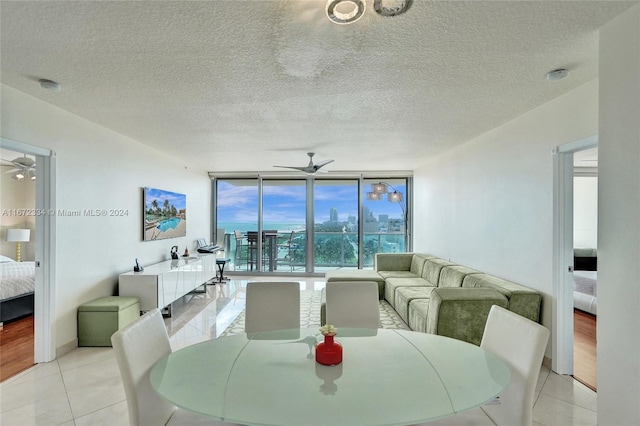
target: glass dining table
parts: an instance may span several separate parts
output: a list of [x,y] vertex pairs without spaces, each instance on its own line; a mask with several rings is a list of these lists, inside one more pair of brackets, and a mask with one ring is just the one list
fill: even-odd
[[396,329],[339,329],[336,340],[343,345],[343,362],[335,367],[316,364],[314,352],[315,344],[323,338],[317,328],[311,328],[236,335],[207,341],[181,349],[160,360],[152,369],[150,375],[151,385],[159,395],[182,409],[229,422],[247,425],[359,425],[409,425],[442,418],[476,407],[492,400],[509,384],[510,369],[500,358],[474,345],[442,336]]

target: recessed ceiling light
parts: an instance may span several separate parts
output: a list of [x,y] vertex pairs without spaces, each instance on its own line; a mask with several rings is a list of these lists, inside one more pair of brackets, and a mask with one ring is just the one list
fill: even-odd
[[546,74],[546,76],[547,80],[551,81],[555,81],[560,80],[564,78],[568,75],[568,71],[567,70],[563,68],[559,68],[551,71]]
[[40,79],[39,81],[41,88],[48,90],[55,91],[59,91],[61,87],[60,84],[54,81],[46,79]]

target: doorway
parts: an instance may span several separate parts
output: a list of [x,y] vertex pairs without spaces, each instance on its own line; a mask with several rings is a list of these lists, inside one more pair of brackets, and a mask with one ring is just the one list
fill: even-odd
[[[575,235],[579,238],[574,239],[574,185],[575,167],[574,153],[578,159],[588,150],[596,148],[598,141],[597,136],[587,138],[560,146],[553,150],[554,164],[554,203],[553,268],[554,272],[553,283],[553,322],[555,326],[552,332],[552,369],[559,374],[573,375],[576,367],[574,349],[582,344],[582,331],[577,337],[573,328],[577,325],[583,327],[582,316],[573,316],[580,312],[574,310],[574,298],[581,295],[574,291],[574,257],[576,245],[580,239],[580,244],[595,245],[594,241],[585,242],[582,229]],[[584,362],[584,358],[580,357],[580,362]],[[596,218],[594,226],[598,226]]]
[[55,152],[48,149],[27,144],[2,137],[0,141],[1,148],[33,156],[36,162],[35,175],[35,208],[33,212],[35,219],[35,226],[33,238],[34,246],[35,285],[34,298],[34,363],[49,362],[56,358],[54,325],[55,279],[55,193],[56,159]]
[[34,156],[3,148],[0,151],[1,164],[0,193],[0,204],[2,208],[0,223],[2,230],[0,248],[0,266],[2,285],[0,315],[0,382],[34,365],[34,318],[33,314],[35,283],[35,251],[34,247],[35,223],[35,215],[31,214],[35,209],[35,172],[37,165]]
[[595,391],[597,387],[596,362],[597,356],[596,346],[597,338],[597,248],[598,212],[598,147],[586,149],[573,153],[574,171],[573,210],[574,286],[574,378]]

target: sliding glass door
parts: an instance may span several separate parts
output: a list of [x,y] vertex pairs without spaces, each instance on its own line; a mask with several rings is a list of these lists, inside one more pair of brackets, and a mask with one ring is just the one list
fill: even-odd
[[313,273],[339,268],[369,268],[373,266],[375,254],[381,252],[403,252],[410,250],[408,205],[409,178],[378,179],[359,177],[329,178],[314,177],[270,178],[260,176],[251,178],[214,178],[214,227],[225,234],[226,257],[231,259],[230,271],[281,273]]
[[257,254],[251,251],[247,237],[249,232],[257,232],[258,228],[259,189],[257,179],[230,179],[217,181],[216,198],[216,215],[217,221],[216,228],[225,233],[225,256],[231,259],[229,270],[253,270],[256,266],[253,257]]
[[306,180],[268,180],[264,179],[262,187],[262,221],[264,256],[267,260],[264,270],[282,272],[305,271],[306,255],[305,247],[306,241]]
[[358,180],[315,180],[314,185],[314,267],[315,271],[323,271],[329,269],[349,267],[358,268],[358,201]]

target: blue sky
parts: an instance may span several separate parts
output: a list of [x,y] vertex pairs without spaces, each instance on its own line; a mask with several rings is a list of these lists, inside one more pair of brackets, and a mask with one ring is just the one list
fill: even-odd
[[186,195],[158,189],[152,188],[145,188],[145,210],[149,208],[153,200],[157,200],[161,209],[164,205],[164,200],[167,199],[169,200],[169,204],[175,206],[176,210],[186,209]]
[[[281,181],[273,182],[265,181],[263,188],[263,222],[305,224],[305,210],[306,190],[305,181]],[[218,180],[218,222],[257,222],[258,208],[258,191],[255,181],[248,185],[248,181],[244,180],[239,184],[233,184],[229,181]],[[331,208],[337,208],[339,221],[346,221],[349,215],[357,216],[358,211],[357,198],[357,183],[344,185],[342,180],[339,184],[334,184],[329,181],[317,181],[314,191],[315,205],[315,223],[328,221]],[[389,202],[384,196],[381,201],[365,201],[365,206],[369,208],[376,217],[381,214],[388,214],[390,218],[402,218],[402,209],[397,203]],[[401,192],[405,192],[405,185],[393,185]]]

